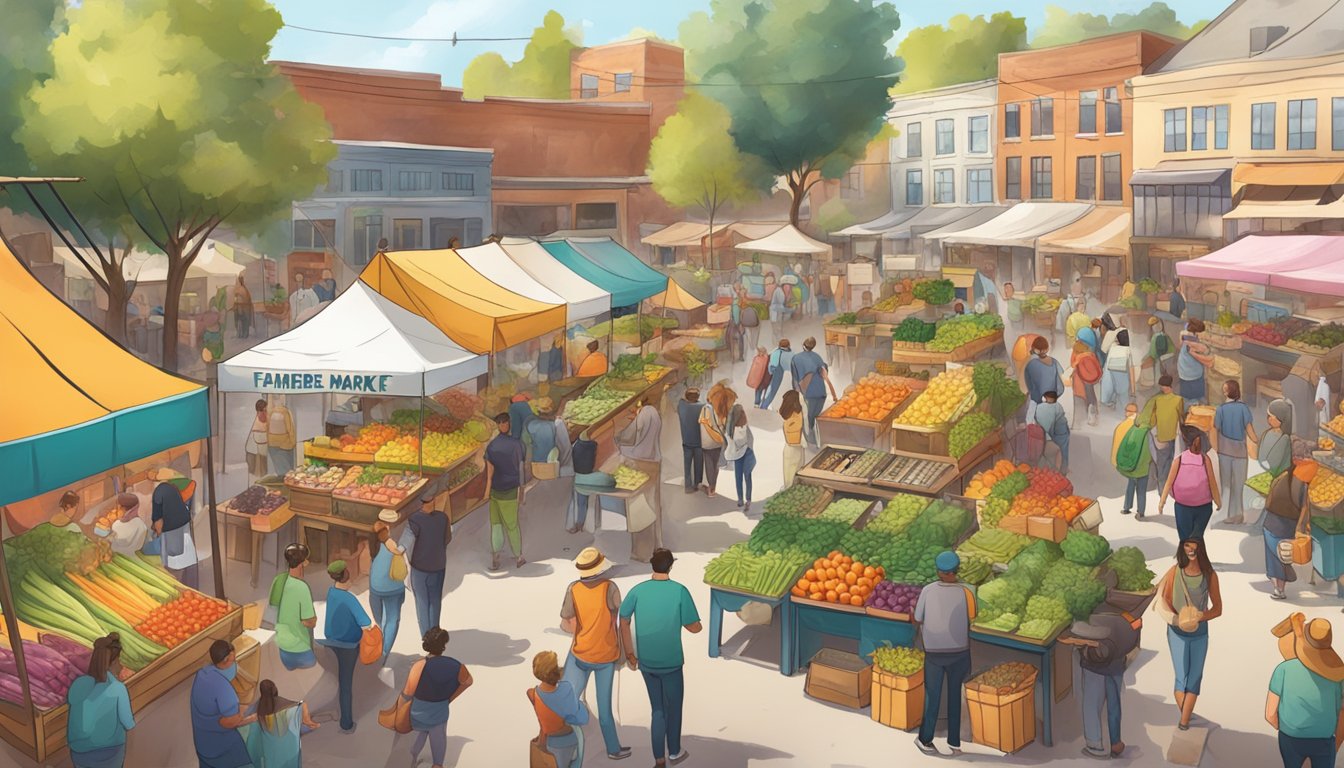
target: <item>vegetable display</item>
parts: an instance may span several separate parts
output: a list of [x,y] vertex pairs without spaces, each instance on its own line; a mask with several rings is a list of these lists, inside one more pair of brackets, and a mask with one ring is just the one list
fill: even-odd
[[893,328],[892,335],[894,341],[921,344],[931,341],[935,336],[937,329],[937,323],[925,321],[917,317],[912,316],[906,318]]
[[924,652],[916,648],[902,647],[893,647],[888,644],[874,649],[872,656],[872,661],[877,668],[894,675],[908,677],[917,673],[924,668]]
[[1290,346],[1302,347],[1310,351],[1325,352],[1344,343],[1344,325],[1334,322],[1329,322],[1303,331],[1292,336],[1290,340]]
[[1037,675],[1037,669],[1030,664],[1019,662],[1009,662],[994,666],[970,679],[967,684],[983,688],[995,689],[999,694],[1005,695],[1022,689],[1029,684],[1033,684]]
[[616,470],[613,475],[617,489],[628,490],[634,490],[639,488],[648,480],[649,476],[647,473],[625,464],[621,464]]
[[839,499],[830,503],[817,517],[818,519],[852,525],[869,507],[871,503],[865,500],[855,499]]
[[928,386],[897,418],[896,424],[928,427],[945,424],[955,418],[969,403],[968,399],[972,394],[973,387],[971,367],[946,371],[931,379]]
[[958,547],[958,553],[964,556],[977,556],[985,558],[992,563],[1008,563],[1033,542],[1029,537],[997,528],[986,528],[978,531]]
[[563,413],[564,420],[569,424],[588,425],[595,423],[614,410],[630,398],[632,393],[611,389],[600,381],[588,387],[584,394],[566,404]]
[[909,396],[911,389],[898,379],[869,372],[837,402],[822,414],[828,417],[843,418],[847,417],[870,421],[878,421],[889,415],[894,408]]
[[1071,562],[1087,566],[1097,566],[1110,555],[1111,549],[1108,541],[1100,536],[1078,530],[1071,530],[1060,544],[1066,558]]
[[967,454],[995,429],[999,426],[1001,421],[987,413],[975,412],[967,415],[951,428],[948,438],[949,454],[954,458],[959,459]]
[[992,334],[1003,329],[1003,320],[998,314],[976,314],[958,315],[939,322],[934,338],[926,343],[926,349],[933,352],[950,352],[973,341]]
[[1124,591],[1137,592],[1146,591],[1152,587],[1155,573],[1147,567],[1145,557],[1141,551],[1135,547],[1122,547],[1113,553],[1108,564],[1112,572],[1116,573],[1117,581],[1116,588]]
[[941,279],[917,281],[912,287],[912,293],[914,297],[934,306],[949,304],[955,297],[955,286],[951,280]]
[[[45,635],[43,642],[22,641],[22,645],[33,704],[40,710],[50,710],[65,703],[69,687],[76,677],[86,673],[88,664],[87,651],[81,656],[69,656],[60,649],[45,642]],[[18,704],[23,704],[22,684],[17,675],[17,662],[12,648],[0,645],[0,700]]]
[[763,554],[768,551],[785,552],[792,550],[806,553],[810,558],[834,549],[850,527],[841,523],[779,515],[768,515],[756,526],[747,542],[749,549],[755,554]]
[[258,485],[252,485],[228,502],[229,509],[235,512],[247,515],[266,515],[276,510],[286,502],[285,495]]
[[800,516],[813,511],[828,491],[820,486],[809,485],[798,483],[776,494],[765,502],[764,509],[765,514],[774,514]]
[[898,494],[889,501],[880,513],[867,523],[864,529],[867,532],[895,535],[900,534],[930,504],[930,499],[912,494]]
[[136,630],[146,637],[168,648],[176,647],[227,615],[228,609],[226,603],[192,592],[186,592],[172,601],[156,607],[136,626]]
[[1017,412],[1026,403],[1026,394],[1016,379],[1008,375],[1005,366],[997,363],[981,361],[973,366],[972,381],[978,404],[986,404],[991,415],[1001,422]]
[[794,597],[858,607],[863,605],[877,583],[885,577],[884,568],[868,566],[837,551],[832,551],[827,557],[818,558],[791,590]]
[[897,613],[912,614],[916,606],[921,590],[920,586],[908,584],[900,584],[884,580],[877,583],[867,601],[866,605],[873,608]]

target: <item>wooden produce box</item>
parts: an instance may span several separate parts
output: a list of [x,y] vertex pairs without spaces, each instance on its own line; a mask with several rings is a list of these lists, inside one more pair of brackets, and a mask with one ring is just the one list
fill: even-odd
[[812,659],[809,665],[804,692],[810,697],[852,709],[861,709],[871,704],[872,666],[855,654],[823,647]]
[[891,431],[891,445],[894,449],[926,455],[945,457],[949,457],[948,434],[951,425],[945,424],[933,427],[893,424]]
[[1034,691],[1036,678],[1034,674],[1022,689],[1005,694],[969,683],[965,685],[968,713],[971,721],[972,741],[1006,753],[1016,752],[1034,741],[1036,729]]
[[261,533],[271,533],[279,530],[287,524],[294,517],[296,512],[290,503],[286,503],[266,515],[251,515],[251,527],[253,531]]
[[893,342],[892,358],[893,362],[917,365],[944,365],[950,362],[965,362],[973,360],[1003,344],[1003,330],[999,329],[992,334],[976,339],[948,352],[937,352],[929,351],[922,345],[919,349],[897,347],[897,342]]
[[827,415],[833,407],[826,409],[817,419],[817,428],[820,442],[824,444],[839,444],[877,447],[886,444],[893,420],[927,385],[927,381],[915,379],[904,379],[901,383],[910,388],[910,393],[887,412],[874,421],[849,417],[839,417]]
[[874,486],[925,495],[936,494],[955,479],[959,471],[957,465],[945,458],[899,451],[893,451],[893,457],[882,470],[871,480]]
[[798,476],[816,481],[867,485],[872,476],[880,474],[886,463],[881,461],[871,475],[847,475],[833,470],[841,464],[860,455],[869,449],[851,445],[833,445],[825,444],[814,458],[798,470]]
[[1069,523],[1069,528],[1086,531],[1092,533],[1096,533],[1103,521],[1103,517],[1099,502],[1095,500]]
[[996,446],[1002,446],[1002,428],[996,428],[988,433],[984,438],[962,456],[956,459],[958,469],[963,472],[983,460],[984,456]]
[[1067,523],[1063,518],[1035,515],[1030,516],[1016,515],[1009,515],[1002,519],[998,527],[1011,532],[1057,543],[1063,540],[1067,535],[1069,527]]
[[871,719],[884,725],[902,730],[908,730],[918,727],[922,722],[924,702],[924,673],[922,669],[913,675],[905,677],[892,674],[874,666],[872,670]]
[[298,487],[286,484],[285,489],[290,505],[297,511],[318,514],[328,515],[332,513],[333,497],[331,490],[323,491]]

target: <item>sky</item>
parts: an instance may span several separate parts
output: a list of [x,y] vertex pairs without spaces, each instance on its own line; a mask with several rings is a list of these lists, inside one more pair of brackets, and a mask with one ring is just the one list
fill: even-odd
[[[288,24],[335,31],[399,37],[528,37],[549,9],[561,12],[568,25],[581,32],[583,44],[596,45],[626,38],[633,30],[642,29],[675,40],[680,22],[693,12],[708,10],[709,0],[385,0],[273,0]],[[448,43],[400,42],[341,37],[285,28],[276,37],[271,58],[344,66],[438,73],[447,87],[460,85],[462,71],[474,56],[493,49],[511,61],[520,58],[525,42],[460,42],[455,48]],[[1011,3],[982,0],[893,0],[901,15],[902,31],[944,21],[955,14],[986,15],[1007,9],[1027,18],[1029,32],[1042,22],[1046,4],[1060,5],[1072,11],[1106,14],[1138,11],[1151,0],[1017,0]],[[1165,0],[1185,23],[1216,17],[1231,0]]]

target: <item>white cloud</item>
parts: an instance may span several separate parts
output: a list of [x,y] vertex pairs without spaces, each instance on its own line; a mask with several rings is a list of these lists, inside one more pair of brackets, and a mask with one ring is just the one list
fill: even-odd
[[[515,3],[510,0],[495,0],[489,3],[478,0],[436,0],[427,7],[422,15],[408,26],[391,34],[395,36],[425,38],[451,38],[455,32],[459,37],[478,36],[491,36],[483,33],[481,22],[511,18],[508,12]],[[419,70],[432,69],[428,61],[439,49],[448,47],[451,43],[427,42],[381,43],[384,47],[379,50],[371,50],[363,57],[360,66],[382,69],[401,70]],[[377,45],[381,41],[370,41]]]

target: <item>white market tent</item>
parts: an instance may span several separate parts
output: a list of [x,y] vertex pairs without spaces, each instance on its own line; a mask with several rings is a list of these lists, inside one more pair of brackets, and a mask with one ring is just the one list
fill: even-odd
[[981,245],[1035,249],[1037,238],[1061,228],[1079,219],[1092,210],[1093,206],[1087,203],[1053,202],[1023,202],[1015,205],[999,215],[978,225],[963,229],[949,227],[923,235],[927,239],[940,239],[944,245]]
[[[216,281],[225,280],[231,282],[246,268],[221,254],[214,241],[207,241],[187,271],[187,278],[205,278],[211,282],[212,288]],[[168,257],[163,254],[134,250],[122,262],[124,278],[142,284],[166,282],[168,271]],[[66,249],[57,249],[57,255],[65,262],[67,269],[72,270],[71,277],[87,278],[88,273],[83,264]],[[96,264],[98,260],[91,249],[81,249],[90,263]]]
[[809,237],[791,224],[786,224],[772,233],[762,238],[737,244],[735,247],[740,250],[780,254],[810,255],[831,254],[832,247]]
[[706,223],[688,221],[676,222],[641,239],[642,244],[658,247],[701,247],[705,238],[712,234],[716,234],[730,226],[726,222],[717,224],[712,228]]
[[222,392],[371,394],[416,397],[432,394],[488,373],[488,357],[463,349],[425,319],[383,297],[362,281],[358,281],[306,322],[284,334],[264,342],[221,363],[218,367],[218,388]]
[[574,305],[513,261],[505,250],[496,242],[486,242],[478,246],[455,249],[456,253],[474,270],[494,283],[522,296],[547,304],[565,304],[567,308],[567,321],[571,323],[589,316],[581,313],[585,307]]
[[915,216],[921,209],[916,208],[903,210],[892,210],[873,220],[867,222],[855,224],[830,234],[833,236],[842,237],[880,237],[884,235],[890,230]]
[[[562,299],[559,303],[567,304],[569,322],[603,315],[611,311],[611,294],[575,273],[558,261],[535,240],[521,237],[503,237],[497,246],[502,249],[507,258],[533,280],[547,287]],[[457,251],[465,258],[469,249]]]

